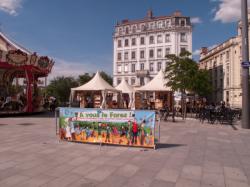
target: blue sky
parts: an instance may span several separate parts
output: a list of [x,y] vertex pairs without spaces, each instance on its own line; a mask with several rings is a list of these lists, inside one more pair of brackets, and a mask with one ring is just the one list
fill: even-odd
[[[39,0],[0,0],[0,21],[2,31],[18,43],[31,50],[35,51],[41,55],[47,55],[55,59],[56,63],[52,76],[63,75],[71,75],[75,76],[87,72],[94,72],[97,70],[103,70],[112,75],[112,57],[113,53],[112,34],[114,30],[115,23],[123,19],[139,19],[145,17],[147,11],[150,7],[153,11],[155,16],[172,14],[176,10],[180,10],[183,15],[192,17],[194,23],[193,34],[193,53],[198,54],[200,48],[204,46],[210,47],[220,43],[235,35],[237,30],[237,21],[240,16],[240,0]],[[193,58],[198,59],[197,55]]]

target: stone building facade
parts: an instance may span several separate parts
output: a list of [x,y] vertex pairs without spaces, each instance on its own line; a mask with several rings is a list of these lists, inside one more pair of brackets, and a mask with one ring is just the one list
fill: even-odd
[[178,55],[183,50],[192,51],[192,26],[189,17],[182,16],[178,11],[169,16],[162,16],[154,17],[153,12],[149,10],[146,17],[140,20],[124,20],[116,24],[113,36],[113,44],[114,48],[113,57],[113,68],[114,86],[117,86],[124,78],[131,86],[141,86],[152,80],[155,75],[162,69],[165,69],[167,61],[165,56],[168,54],[174,54]]

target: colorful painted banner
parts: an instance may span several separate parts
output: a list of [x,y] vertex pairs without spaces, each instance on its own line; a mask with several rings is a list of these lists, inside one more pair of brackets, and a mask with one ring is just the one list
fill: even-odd
[[150,147],[155,147],[155,141],[154,143],[155,134],[155,111],[129,110],[112,110],[92,109],[70,108],[59,108],[59,131],[60,139],[70,141],[82,142],[95,143],[103,143],[119,145],[135,146]]

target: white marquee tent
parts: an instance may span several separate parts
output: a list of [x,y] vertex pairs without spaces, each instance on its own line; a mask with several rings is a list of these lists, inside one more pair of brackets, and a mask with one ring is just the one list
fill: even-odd
[[129,100],[130,98],[129,105],[128,107],[130,108],[134,108],[133,102],[134,104],[134,99],[133,95],[134,97],[134,92],[135,92],[134,88],[128,84],[125,80],[126,79],[122,79],[121,83],[115,87],[116,89],[121,91],[121,92],[129,95]]
[[121,92],[113,87],[102,78],[98,70],[97,72],[93,78],[90,81],[83,85],[75,88],[71,88],[71,91],[70,102],[72,101],[74,94],[77,91],[101,91],[102,97],[103,99],[101,104],[101,108],[104,108],[106,104],[106,100],[105,99],[108,92]]
[[164,79],[164,75],[163,71],[159,71],[157,75],[149,82],[145,85],[136,89],[136,91],[171,91],[171,88],[170,87],[166,87],[166,80]]
[[[160,92],[166,92],[168,98],[172,96],[169,95],[171,91],[171,88],[166,86],[167,81],[165,80],[163,70],[159,71],[157,75],[149,82],[143,86],[136,89],[136,92],[143,92],[146,94],[146,98],[148,98],[148,95],[150,92],[153,93],[154,106],[156,109],[156,107],[159,108],[163,107],[164,103],[158,100],[160,95],[159,96]],[[168,105],[170,105],[170,100],[169,98]],[[157,102],[155,99],[157,94]],[[134,93],[134,97],[135,99],[135,95]]]

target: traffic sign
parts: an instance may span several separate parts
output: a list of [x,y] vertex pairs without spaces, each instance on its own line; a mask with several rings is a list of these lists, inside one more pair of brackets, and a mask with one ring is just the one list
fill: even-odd
[[246,67],[246,68],[250,67],[250,62],[248,61],[246,62],[242,62],[241,65],[242,67]]

